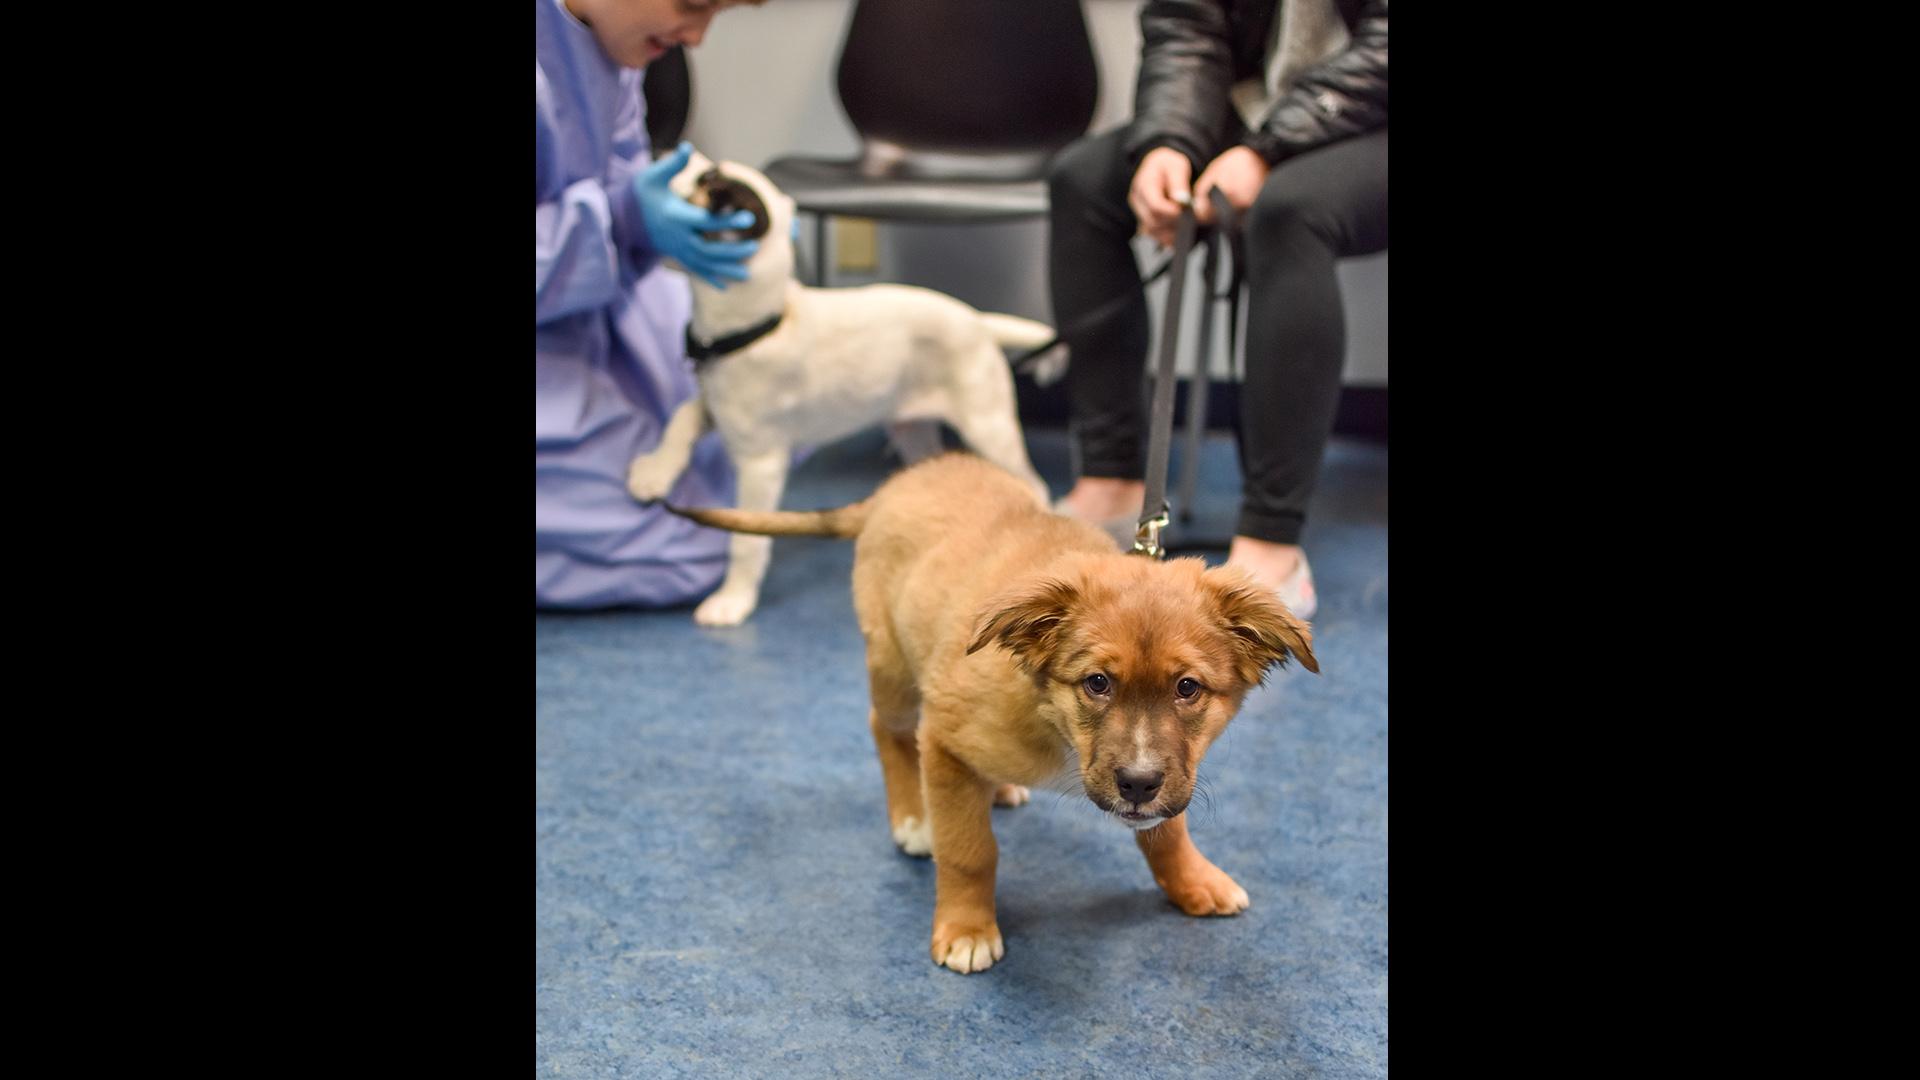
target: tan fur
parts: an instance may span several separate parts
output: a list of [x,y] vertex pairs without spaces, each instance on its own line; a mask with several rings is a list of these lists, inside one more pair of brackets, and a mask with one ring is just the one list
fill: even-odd
[[868,504],[864,502],[832,510],[800,512],[766,512],[736,509],[667,507],[675,514],[703,524],[736,532],[770,536],[787,535],[806,535],[851,538],[859,534]]
[[[1163,562],[1114,552],[1111,539],[1094,527],[1047,513],[1024,482],[975,457],[951,453],[905,470],[856,507],[813,514],[702,512],[700,519],[724,526],[731,520],[767,533],[857,534],[853,576],[854,607],[866,642],[874,734],[886,784],[890,823],[902,848],[917,855],[928,823],[937,873],[931,953],[935,962],[964,973],[986,969],[1005,954],[993,904],[997,854],[989,806],[1025,801],[1019,786],[1043,784],[1077,760],[1082,790],[1105,811],[1123,805],[1114,769],[1143,763],[1165,774],[1156,796],[1139,806],[1136,837],[1157,882],[1180,910],[1193,915],[1232,915],[1248,906],[1247,893],[1194,848],[1183,819],[1200,759],[1268,669],[1290,657],[1317,673],[1309,628],[1236,567],[1207,568],[1198,558]],[[1105,696],[1090,692],[1085,679],[1096,671],[1110,679]],[[1185,677],[1201,686],[1189,701],[1176,694]]]

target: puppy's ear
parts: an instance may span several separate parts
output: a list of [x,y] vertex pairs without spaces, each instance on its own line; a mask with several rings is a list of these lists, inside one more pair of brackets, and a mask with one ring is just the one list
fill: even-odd
[[1080,599],[1078,589],[1070,582],[1048,578],[1037,583],[1029,583],[998,596],[984,607],[977,618],[976,627],[967,651],[969,655],[995,642],[1006,648],[1023,670],[1031,674],[1043,670],[1061,645],[1069,615]]
[[1206,571],[1201,578],[1212,591],[1221,622],[1231,635],[1236,652],[1236,666],[1243,680],[1249,685],[1263,681],[1269,668],[1276,664],[1283,666],[1289,655],[1309,671],[1320,672],[1311,648],[1312,635],[1308,624],[1295,617],[1272,593],[1237,567],[1222,566]]

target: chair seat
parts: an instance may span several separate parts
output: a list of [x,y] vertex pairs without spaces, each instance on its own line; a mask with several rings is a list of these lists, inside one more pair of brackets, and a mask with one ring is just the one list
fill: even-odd
[[779,188],[794,199],[801,211],[889,220],[932,222],[982,222],[1044,216],[1050,207],[1045,179],[1038,177],[1022,180],[966,180],[871,176],[857,159],[843,161],[789,156],[774,161],[761,171]]

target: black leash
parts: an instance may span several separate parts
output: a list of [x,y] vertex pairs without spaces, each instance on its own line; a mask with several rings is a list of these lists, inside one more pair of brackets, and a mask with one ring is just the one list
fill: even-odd
[[1159,531],[1169,523],[1169,507],[1164,496],[1173,414],[1173,381],[1179,326],[1188,260],[1195,236],[1196,222],[1189,202],[1180,209],[1170,265],[1172,269],[1162,327],[1161,343],[1151,407],[1144,498],[1132,553],[1163,559],[1165,552],[1159,541]]
[[[1144,498],[1132,553],[1159,559],[1164,557],[1166,550],[1160,542],[1160,530],[1169,523],[1170,506],[1165,499],[1174,403],[1174,371],[1187,265],[1195,237],[1196,223],[1190,203],[1183,206],[1177,222],[1174,247],[1170,262],[1172,270],[1162,327],[1160,354],[1151,408]],[[1208,192],[1221,228],[1231,232],[1235,213],[1222,192],[1215,188]],[[1210,312],[1203,310],[1202,317],[1210,317]]]
[[[1118,312],[1134,295],[1131,289],[1112,298],[1076,321],[1070,329],[1074,336],[1080,336]],[[1068,334],[1067,330],[1057,331],[1054,338],[1039,346],[1028,350],[1010,359],[1010,364],[1016,368],[1059,345]],[[1142,289],[1166,274],[1174,263],[1170,257],[1139,282]]]

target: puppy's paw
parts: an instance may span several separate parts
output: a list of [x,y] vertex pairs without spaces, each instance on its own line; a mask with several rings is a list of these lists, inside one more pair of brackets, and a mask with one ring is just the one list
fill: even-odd
[[936,923],[931,949],[934,962],[962,974],[984,972],[1005,955],[1004,943],[996,922],[990,921],[983,924],[954,923]]
[[1030,789],[1024,786],[1011,783],[1000,785],[994,796],[994,805],[1006,807],[1015,807],[1026,804],[1030,799]]
[[1157,882],[1172,902],[1190,916],[1234,915],[1250,907],[1250,897],[1228,874],[1209,864],[1177,876],[1157,877]]
[[931,823],[910,815],[892,829],[892,835],[895,843],[908,855],[919,857],[930,857],[932,845]]
[[694,613],[694,620],[699,625],[717,627],[737,626],[744,622],[757,605],[757,594],[730,592],[723,590],[710,596],[697,607]]
[[636,457],[630,464],[627,480],[627,490],[637,501],[650,502],[666,497],[683,469],[685,462],[670,459],[669,455],[656,452]]

